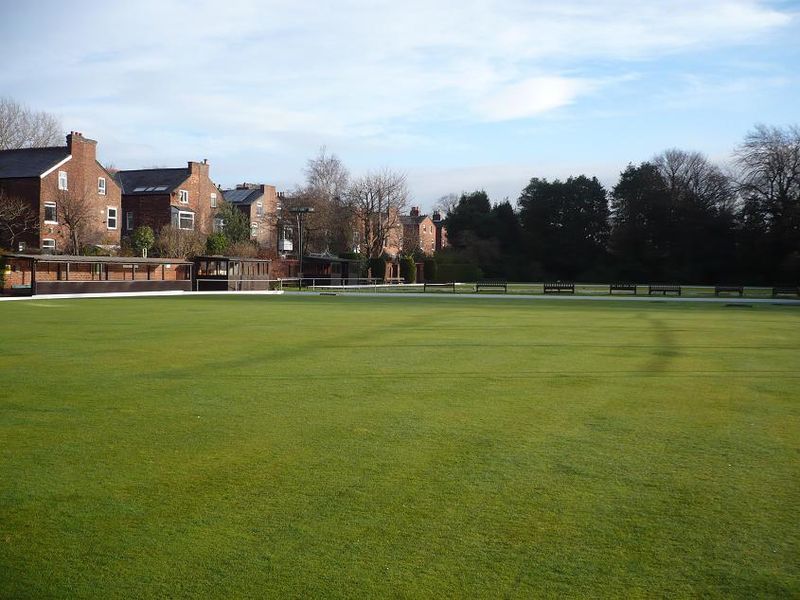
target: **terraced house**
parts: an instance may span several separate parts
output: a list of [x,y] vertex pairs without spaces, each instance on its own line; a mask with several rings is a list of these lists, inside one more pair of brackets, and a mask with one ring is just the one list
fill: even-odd
[[278,217],[279,207],[278,196],[275,186],[260,184],[243,183],[237,185],[235,189],[223,190],[224,199],[247,216],[250,224],[251,239],[257,241],[260,246],[277,252],[281,250],[278,246]]
[[201,162],[188,161],[186,168],[161,168],[117,171],[115,177],[122,190],[122,227],[123,235],[128,235],[137,227],[144,225],[150,226],[156,233],[165,226],[172,225],[182,230],[197,231],[203,234],[211,234],[213,227],[213,217],[222,195],[218,187],[209,177],[209,164],[205,160]]
[[46,253],[79,252],[91,246],[110,248],[119,246],[121,229],[121,196],[119,187],[111,175],[96,159],[97,142],[74,131],[67,135],[65,146],[8,150],[0,151],[0,194],[2,198],[3,224],[0,243],[18,251],[37,248]]

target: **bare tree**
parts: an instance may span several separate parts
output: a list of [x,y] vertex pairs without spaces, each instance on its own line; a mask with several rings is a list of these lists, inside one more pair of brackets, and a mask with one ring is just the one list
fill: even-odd
[[452,212],[458,204],[459,200],[459,196],[453,192],[442,196],[434,203],[434,210],[440,212],[443,219]]
[[158,234],[155,243],[155,247],[160,257],[182,258],[199,255],[203,253],[205,249],[205,236],[194,230],[183,230],[171,225],[162,227]]
[[744,198],[753,202],[763,210],[768,221],[778,221],[788,213],[796,213],[800,202],[800,126],[791,126],[785,129],[758,125],[746,137],[735,153],[736,163],[740,170],[739,181],[739,191]]
[[353,181],[349,188],[348,199],[362,234],[367,256],[371,258],[379,257],[388,248],[399,247],[403,230],[400,219],[409,201],[409,193],[405,175],[384,169],[377,172],[369,173]]
[[0,190],[0,245],[5,245],[11,249],[15,249],[19,240],[26,235],[38,231],[39,225],[39,220],[38,216],[29,203],[21,198],[9,195]]
[[323,251],[344,252],[352,249],[352,212],[347,201],[347,190],[350,177],[347,169],[341,160],[334,154],[329,153],[323,146],[316,157],[308,160],[305,171],[306,181],[302,186],[284,196],[282,204],[282,221],[297,227],[296,218],[290,213],[291,209],[302,206],[314,208],[314,212],[306,215],[303,226],[303,247],[312,251]]
[[0,150],[52,146],[62,141],[62,126],[56,117],[44,111],[35,111],[12,99],[3,97],[0,101]]
[[709,161],[702,153],[673,149],[669,149],[654,157],[652,161],[663,178],[676,202],[691,203],[706,211],[729,212],[733,211],[734,191],[731,180],[723,173],[721,169]]
[[91,224],[93,211],[90,194],[84,190],[72,190],[58,190],[55,194],[59,223],[66,229],[67,253],[76,255],[80,253],[83,247],[91,242],[100,241],[91,239]]

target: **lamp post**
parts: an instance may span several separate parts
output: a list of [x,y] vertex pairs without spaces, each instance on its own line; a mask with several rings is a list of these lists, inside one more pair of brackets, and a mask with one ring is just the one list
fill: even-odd
[[299,289],[302,289],[303,271],[303,225],[304,217],[309,213],[314,213],[314,207],[297,207],[290,209],[290,212],[296,215],[298,226],[298,239],[299,237],[298,245],[299,267]]

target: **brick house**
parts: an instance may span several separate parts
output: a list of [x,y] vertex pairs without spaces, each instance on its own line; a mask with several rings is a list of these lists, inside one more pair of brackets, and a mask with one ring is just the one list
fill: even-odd
[[135,228],[145,225],[150,226],[156,233],[165,226],[172,225],[180,229],[209,234],[213,227],[213,215],[221,198],[221,193],[216,184],[209,178],[209,164],[205,160],[201,162],[189,161],[187,168],[163,168],[116,171],[115,176],[122,190],[122,235],[130,235]]
[[421,249],[427,255],[433,254],[436,249],[436,228],[433,221],[430,216],[420,214],[420,207],[412,207],[409,215],[403,215],[400,219],[402,225],[403,247],[405,251],[410,252],[417,248]]
[[14,242],[17,250],[27,248],[38,248],[47,253],[61,252],[69,246],[72,232],[71,225],[75,223],[76,234],[79,244],[112,247],[119,247],[121,227],[121,190],[112,176],[96,159],[96,141],[84,137],[81,133],[74,131],[67,135],[65,146],[0,151],[0,191],[6,198],[19,199],[26,203],[38,218],[38,231],[25,232]]
[[278,252],[278,220],[279,209],[278,196],[275,186],[260,184],[243,183],[237,185],[235,189],[222,190],[224,199],[241,211],[247,216],[250,224],[251,238],[257,242],[263,248]]

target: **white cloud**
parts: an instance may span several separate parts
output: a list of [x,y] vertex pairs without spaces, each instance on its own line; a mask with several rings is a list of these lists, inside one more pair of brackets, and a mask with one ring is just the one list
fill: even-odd
[[[625,73],[639,70],[640,63],[676,53],[693,54],[734,44],[756,43],[795,23],[792,14],[759,0],[727,0],[642,2],[638,0],[498,0],[494,1],[426,0],[349,0],[311,5],[287,0],[195,0],[139,0],[135,3],[101,3],[97,0],[76,0],[68,5],[52,2],[46,7],[16,7],[10,19],[0,20],[5,55],[15,57],[0,70],[0,89],[40,108],[62,114],[67,128],[77,124],[94,137],[143,148],[158,155],[139,162],[165,162],[248,148],[267,159],[278,153],[302,153],[323,143],[359,144],[375,153],[423,144],[435,126],[465,127],[482,123],[535,118],[579,103],[590,95],[623,84]],[[130,160],[131,148],[119,148],[118,156]]]
[[483,98],[476,106],[477,112],[489,121],[496,121],[532,117],[572,103],[580,95],[595,87],[597,83],[584,79],[550,76],[531,78],[507,85]]

